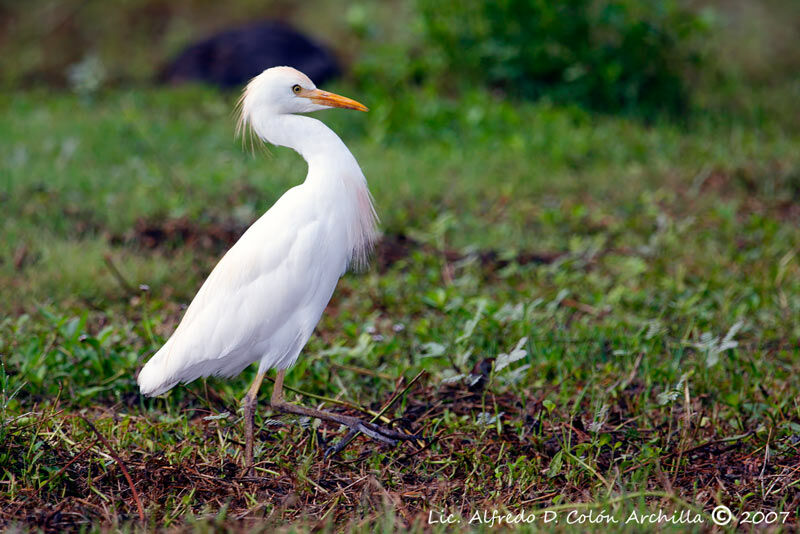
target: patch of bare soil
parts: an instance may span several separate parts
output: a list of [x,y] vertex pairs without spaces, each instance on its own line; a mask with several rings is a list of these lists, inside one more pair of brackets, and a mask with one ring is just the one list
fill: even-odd
[[[232,246],[248,227],[232,220],[196,222],[186,217],[173,219],[159,220],[139,220],[131,231],[125,234],[112,236],[109,241],[114,245],[138,247],[150,250],[169,251],[187,247],[203,252],[219,255]],[[375,251],[375,262],[380,272],[384,272],[417,251],[421,251],[427,254],[443,256],[446,261],[453,263],[468,258],[462,251],[450,249],[439,251],[404,234],[400,233],[384,235],[377,245]],[[487,272],[493,272],[507,266],[513,261],[520,265],[535,264],[550,264],[564,254],[559,252],[522,251],[511,258],[504,257],[498,250],[481,250],[471,254]]]
[[[541,407],[544,393],[525,397],[481,391],[481,383],[471,389],[464,384],[415,386],[409,393],[397,426],[425,435],[431,443],[404,443],[396,453],[382,458],[377,466],[371,459],[382,446],[362,437],[350,444],[347,455],[325,460],[323,453],[327,441],[341,438],[341,431],[323,424],[322,430],[305,429],[287,420],[285,426],[263,426],[257,437],[263,446],[256,465],[266,470],[253,477],[242,476],[237,426],[221,425],[195,414],[189,422],[210,444],[222,441],[228,444],[205,455],[198,451],[197,438],[180,440],[150,452],[141,448],[120,450],[105,472],[89,459],[109,454],[114,442],[104,446],[98,439],[77,447],[82,453],[68,453],[48,439],[41,458],[60,470],[50,487],[20,489],[16,500],[0,504],[0,528],[18,522],[48,532],[74,531],[90,523],[117,524],[139,517],[132,485],[148,516],[157,517],[173,514],[183,497],[193,496],[180,512],[202,516],[227,507],[227,518],[234,528],[264,519],[278,525],[297,519],[320,525],[326,519],[342,524],[377,515],[391,506],[402,525],[424,524],[432,506],[468,516],[473,510],[509,506],[548,506],[560,495],[563,502],[584,502],[591,499],[586,489],[600,483],[591,473],[553,469],[556,455],[577,445],[591,443],[597,434],[586,429],[592,418],[590,406],[577,416],[551,413]],[[773,443],[768,458],[748,432],[736,439],[717,435],[709,428],[693,428],[687,433],[676,432],[676,420],[685,417],[679,408],[661,421],[626,417],[644,387],[634,379],[620,394],[601,430],[612,438],[600,448],[595,461],[602,472],[626,480],[630,472],[646,470],[653,489],[671,491],[699,507],[713,508],[720,498],[733,506],[746,497],[749,509],[774,509],[782,501],[788,511],[800,505],[800,488],[796,485],[800,455],[797,443]],[[521,462],[529,476],[523,484],[508,483],[508,476],[497,477],[497,468]],[[704,405],[704,399],[692,399],[692,420],[713,416],[713,406]],[[446,417],[465,417],[479,423],[462,425],[457,432],[435,423]],[[312,451],[313,461],[307,470],[298,468],[299,451]],[[7,453],[21,458],[26,452],[13,442],[6,444]],[[645,447],[662,447],[659,457],[638,454]],[[83,424],[75,417],[59,420],[66,433],[70,424]],[[500,426],[485,419],[499,413]],[[638,458],[632,465],[625,464],[624,457]],[[129,483],[121,466],[131,475]]]
[[[788,167],[776,163],[768,169],[760,169],[746,167],[730,170],[717,168],[709,171],[698,179],[696,188],[700,195],[715,196],[730,200],[739,200],[738,213],[740,217],[746,217],[754,213],[772,216],[782,221],[800,221],[800,169]],[[686,202],[692,202],[692,197],[686,189],[678,187],[678,191]]]

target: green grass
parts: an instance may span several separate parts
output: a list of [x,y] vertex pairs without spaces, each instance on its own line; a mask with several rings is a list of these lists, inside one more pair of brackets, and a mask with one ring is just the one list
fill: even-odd
[[[88,99],[43,92],[0,95],[0,204],[4,212],[0,270],[0,303],[7,312],[0,326],[0,443],[2,522],[122,527],[137,517],[131,492],[115,460],[79,415],[91,419],[131,472],[151,524],[199,531],[216,524],[241,530],[295,521],[301,530],[318,524],[367,531],[375,520],[387,532],[404,524],[421,531],[430,511],[446,509],[468,519],[475,510],[525,510],[592,503],[622,518],[634,511],[710,509],[723,502],[737,512],[786,511],[797,522],[798,481],[800,296],[800,133],[778,121],[703,116],[682,125],[651,125],[542,104],[516,104],[478,93],[440,104],[465,111],[463,120],[438,108],[434,97],[418,94],[415,120],[432,121],[426,130],[387,136],[382,119],[390,102],[378,101],[370,114],[318,113],[342,135],[368,176],[389,244],[401,233],[411,237],[408,247],[389,262],[385,246],[371,271],[346,277],[286,384],[305,391],[377,408],[397,389],[395,379],[427,373],[392,411],[436,441],[426,450],[380,448],[360,437],[335,463],[323,461],[318,440],[342,435],[331,427],[316,435],[286,418],[284,427],[262,426],[257,452],[260,481],[240,480],[242,425],[237,407],[254,369],[231,381],[199,381],[154,401],[137,396],[135,372],[176,326],[183,309],[226,245],[176,239],[148,249],[136,228],[184,219],[201,234],[250,222],[306,172],[301,158],[283,148],[250,155],[233,138],[232,95],[188,89],[107,91]],[[521,358],[490,376],[485,389],[471,394],[463,380],[446,380],[504,352]],[[270,416],[265,385],[257,421],[264,426]],[[543,264],[522,261],[533,252],[552,258]],[[344,84],[335,89],[359,98]]]

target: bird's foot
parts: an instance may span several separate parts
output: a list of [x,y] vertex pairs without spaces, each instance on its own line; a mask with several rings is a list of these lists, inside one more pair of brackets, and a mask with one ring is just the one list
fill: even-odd
[[374,440],[379,441],[394,446],[400,441],[423,440],[422,436],[415,434],[409,434],[382,427],[359,419],[353,418],[353,420],[347,422],[346,426],[350,429],[347,435],[335,444],[328,447],[325,452],[324,457],[326,459],[337,454],[347,446],[358,433],[362,433]]
[[359,433],[363,433],[372,439],[392,445],[396,445],[398,441],[417,440],[425,440],[420,435],[410,434],[389,429],[379,426],[371,422],[367,422],[358,418],[304,407],[283,401],[279,396],[274,396],[271,403],[274,410],[279,412],[315,418],[343,425],[350,429],[347,435],[337,444],[328,448],[325,454],[325,458],[340,451]]

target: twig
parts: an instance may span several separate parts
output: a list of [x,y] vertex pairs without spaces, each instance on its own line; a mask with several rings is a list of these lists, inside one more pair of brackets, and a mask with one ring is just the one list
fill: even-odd
[[107,440],[87,418],[83,416],[80,416],[83,420],[97,436],[107,449],[111,455],[120,467],[131,489],[133,497],[137,506],[139,517],[141,522],[144,523],[145,519],[144,509],[140,500],[139,496],[132,479],[125,465],[113,449]]
[[579,458],[566,450],[562,449],[563,451],[569,458],[578,463],[587,470],[598,478],[606,487],[609,491],[613,488],[605,477],[604,477],[596,470]]
[[104,261],[111,273],[118,282],[126,292],[132,295],[137,293],[133,286],[122,274],[117,268],[113,261],[110,253],[106,253],[104,256]]
[[[406,394],[413,386],[423,375],[426,372],[423,370],[418,373],[408,384],[401,392],[395,394],[373,418],[371,421],[373,423],[383,416],[388,410],[401,396]],[[383,420],[387,422],[391,422],[384,418]]]
[[567,297],[562,300],[561,303],[564,306],[575,309],[583,313],[590,315],[597,316],[605,313],[605,310],[599,310],[592,306],[578,301],[572,298]]
[[[60,409],[53,412],[49,415],[45,416],[44,415],[42,420],[36,420],[23,426],[15,427],[15,431],[26,429],[32,426],[37,425],[41,426],[41,423],[63,413],[65,409]],[[6,421],[5,424],[8,425],[15,423],[18,420],[28,417],[36,416],[38,414],[35,412],[27,412],[12,418]]]
[[[762,468],[759,477],[763,480],[765,471],[769,460],[770,454],[769,447],[770,437],[771,439],[772,428],[770,427],[766,443],[765,448],[764,458]],[[763,488],[763,481],[762,485]]]
[[630,372],[626,378],[621,379],[608,388],[607,387],[606,393],[611,393],[614,389],[619,388],[619,391],[624,391],[633,381],[636,377],[644,356],[644,352],[640,352]]
[[329,364],[334,367],[350,371],[368,376],[379,378],[386,380],[392,380],[392,376],[385,373],[382,373],[359,367],[345,364],[341,364],[334,362],[330,362]]

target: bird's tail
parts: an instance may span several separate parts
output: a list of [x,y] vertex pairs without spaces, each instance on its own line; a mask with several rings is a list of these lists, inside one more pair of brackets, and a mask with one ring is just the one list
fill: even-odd
[[167,357],[172,339],[170,339],[145,365],[141,370],[137,379],[141,394],[148,396],[156,396],[166,392],[173,387],[179,382],[169,370],[167,364]]

